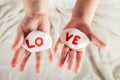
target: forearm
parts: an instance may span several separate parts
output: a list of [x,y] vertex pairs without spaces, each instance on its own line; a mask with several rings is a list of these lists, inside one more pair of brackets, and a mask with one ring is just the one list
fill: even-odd
[[24,5],[24,9],[25,13],[29,15],[34,14],[48,14],[48,0],[23,0]]
[[76,17],[81,19],[85,21],[86,23],[90,24],[94,15],[95,12],[100,0],[77,0],[77,1],[73,10],[72,17]]

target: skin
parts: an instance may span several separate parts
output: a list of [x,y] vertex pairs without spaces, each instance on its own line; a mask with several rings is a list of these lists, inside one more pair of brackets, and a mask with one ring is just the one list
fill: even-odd
[[[31,53],[22,48],[21,45],[23,42],[25,38],[31,31],[36,30],[42,31],[48,33],[48,35],[50,31],[50,27],[48,17],[48,0],[23,0],[24,4],[24,10],[26,15],[24,17],[17,29],[17,32],[15,41],[11,49],[15,51],[15,53],[11,62],[11,66],[14,67],[16,66],[19,61],[19,58],[22,57],[22,61],[19,67],[19,70],[22,71],[24,70],[25,65],[31,54]],[[97,37],[92,30],[91,31],[90,25],[96,9],[99,2],[99,0],[77,0],[75,6],[73,10],[71,19],[70,20],[67,25],[66,25],[64,29],[72,27],[72,28],[76,28],[86,34],[92,43],[94,43],[97,47],[101,48],[105,48],[106,46],[106,44]],[[82,58],[85,52],[85,47],[80,49],[76,51],[72,49],[71,49],[63,43],[62,43],[59,38],[55,46],[54,50],[55,54],[59,48],[60,45],[63,44],[64,44],[63,48],[61,52],[60,61],[59,59],[59,64],[58,64],[60,68],[62,67],[65,61],[67,56],[68,56],[68,69],[71,70],[73,66],[73,61],[76,60],[76,64],[74,70],[77,73],[79,71]],[[40,64],[41,60],[42,52],[37,52],[36,55],[36,72],[40,72]],[[50,49],[46,50],[48,53],[49,59],[52,63],[53,58],[52,57],[52,52],[51,47]]]
[[[15,52],[15,53],[11,62],[11,66],[14,67],[16,66],[20,59],[21,58],[22,58],[21,62],[19,66],[19,70],[22,71],[23,71],[28,60],[31,54],[31,53],[26,50],[22,47],[21,46],[26,36],[32,31],[36,30],[44,32],[48,34],[49,34],[50,26],[48,16],[48,1],[46,0],[23,0],[24,4],[24,7],[25,15],[23,19],[19,25],[17,29],[17,31],[16,38],[12,47],[12,50],[16,51]],[[42,54],[42,52],[36,52],[36,68],[35,66],[36,72],[40,72],[40,65]],[[50,62],[52,62],[53,58],[52,55],[52,51],[50,47],[48,50],[45,51],[47,51]]]
[[[96,9],[99,3],[99,0],[77,0],[76,4],[75,5],[73,10],[71,19],[65,27],[64,29],[71,28],[76,28],[86,34],[90,41],[94,44],[99,48],[106,48],[106,44],[97,37],[94,33],[90,27],[90,25],[92,21],[92,19],[94,15]],[[76,50],[70,48],[66,45],[59,39],[58,40],[55,46],[54,50],[55,54],[59,48],[60,45],[63,44],[64,44],[63,49],[62,48],[60,59],[58,64],[60,68],[62,67],[68,55],[68,70],[71,70],[72,69],[74,60],[76,60],[76,61],[75,65],[74,70],[76,74],[80,69],[81,64],[83,56],[85,53],[85,47],[82,48],[76,51]]]

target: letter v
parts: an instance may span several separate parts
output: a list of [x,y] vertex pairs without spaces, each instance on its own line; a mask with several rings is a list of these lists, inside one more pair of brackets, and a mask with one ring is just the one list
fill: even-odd
[[70,40],[71,37],[73,37],[73,34],[69,35],[68,31],[66,34],[66,41]]

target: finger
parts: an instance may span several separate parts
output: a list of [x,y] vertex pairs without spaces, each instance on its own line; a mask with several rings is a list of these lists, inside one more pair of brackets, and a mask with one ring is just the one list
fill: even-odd
[[25,51],[25,55],[20,65],[20,66],[19,70],[22,71],[23,71],[27,61],[29,58],[31,54],[31,53],[26,50]]
[[75,69],[75,73],[79,73],[77,72],[79,71],[82,60],[82,59],[84,52],[82,49],[81,52],[77,52],[76,59]]
[[51,48],[50,48],[46,51],[48,52],[48,56],[51,63],[53,60],[53,54],[52,56],[53,53]]
[[40,65],[41,57],[41,53],[40,52],[36,52],[36,72],[39,73],[40,71]]
[[89,35],[89,37],[92,43],[93,42],[97,47],[102,48],[106,48],[107,46],[104,42],[99,39],[96,35],[92,33],[93,34]]
[[71,70],[74,62],[76,52],[73,50],[71,50],[69,54],[70,54],[68,61],[68,70]]
[[62,43],[62,42],[59,38],[55,46],[54,50],[55,54],[57,52],[59,48]]
[[62,50],[62,51],[59,62],[59,67],[62,67],[64,63],[67,56],[69,50],[68,46],[64,45],[63,49]]
[[20,56],[21,52],[24,52],[24,50],[21,46],[15,53],[11,62],[11,66],[14,67],[15,67],[21,55]]
[[21,28],[17,28],[19,29],[17,31],[19,32],[17,32],[15,40],[12,46],[12,50],[16,50],[19,49],[24,40],[24,33]]

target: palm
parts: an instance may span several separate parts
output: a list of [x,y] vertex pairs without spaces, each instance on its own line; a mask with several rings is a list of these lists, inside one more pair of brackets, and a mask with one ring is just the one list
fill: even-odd
[[[78,72],[80,68],[81,61],[85,52],[85,47],[82,48],[76,51],[76,50],[70,48],[65,44],[64,44],[61,54],[59,62],[59,67],[62,67],[64,63],[67,56],[69,55],[68,64],[68,69],[71,70],[72,68],[75,57],[76,55],[76,64],[74,69],[76,73],[77,72]],[[64,29],[71,28],[76,28],[86,34],[90,41],[96,45],[97,47],[101,48],[105,48],[106,46],[106,44],[98,38],[96,36],[92,31],[89,26],[90,25],[88,25],[82,21],[78,20],[80,19],[75,18],[74,19],[70,19],[72,20],[66,25]],[[55,49],[55,53],[57,51],[61,43],[63,44],[63,43],[59,38],[57,42],[54,51]]]
[[[21,46],[26,36],[32,31],[37,30],[42,31],[49,34],[50,27],[49,25],[49,21],[47,16],[42,14],[43,15],[41,15],[25,16],[22,21],[18,27],[15,41],[12,47],[12,48],[15,52],[14,56],[11,63],[12,67],[15,67],[21,55],[23,57],[22,61],[20,65],[20,71],[23,71],[26,63],[29,58],[31,54],[31,53],[26,50]],[[36,52],[36,72],[39,72],[40,70],[40,64],[41,56],[42,52]],[[50,47],[47,51],[49,56],[49,60],[52,61],[52,51]],[[23,52],[22,53],[22,54],[19,53]]]

